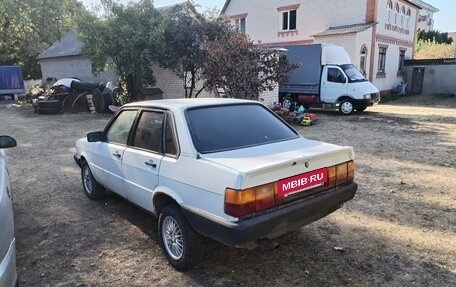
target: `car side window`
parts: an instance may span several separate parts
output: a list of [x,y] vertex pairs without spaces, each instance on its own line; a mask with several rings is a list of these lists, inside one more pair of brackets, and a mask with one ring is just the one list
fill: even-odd
[[136,129],[133,144],[134,147],[145,149],[159,153],[163,153],[162,142],[164,115],[164,113],[158,112],[148,111],[144,111],[141,115]]
[[109,128],[106,134],[107,141],[110,142],[125,145],[127,144],[129,134],[134,120],[137,112],[136,110],[125,110],[127,111],[122,111]]
[[177,143],[173,127],[173,120],[171,115],[167,114],[166,122],[165,137],[165,153],[169,155],[177,155]]
[[344,74],[338,69],[336,68],[328,68],[328,70],[327,81],[332,82],[341,83],[345,83],[346,81]]

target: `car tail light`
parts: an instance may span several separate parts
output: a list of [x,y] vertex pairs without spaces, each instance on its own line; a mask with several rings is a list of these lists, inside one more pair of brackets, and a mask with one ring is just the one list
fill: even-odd
[[[225,206],[224,204],[225,213],[231,216],[239,218],[251,214],[265,210],[283,204],[285,201],[285,197],[278,194],[277,182],[274,182],[242,190],[227,188],[225,192]],[[340,164],[328,167],[328,180],[324,186],[327,189],[339,185],[352,182],[354,178],[355,167],[353,161],[349,161]]]

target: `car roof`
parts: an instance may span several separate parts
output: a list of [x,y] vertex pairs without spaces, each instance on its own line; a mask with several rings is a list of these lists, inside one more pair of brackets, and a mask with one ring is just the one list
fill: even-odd
[[155,100],[136,102],[130,103],[123,106],[123,108],[134,107],[141,107],[146,108],[150,107],[157,108],[162,108],[172,110],[184,110],[189,108],[207,106],[237,104],[260,104],[256,101],[238,99],[224,98],[182,98],[178,99],[173,99]]

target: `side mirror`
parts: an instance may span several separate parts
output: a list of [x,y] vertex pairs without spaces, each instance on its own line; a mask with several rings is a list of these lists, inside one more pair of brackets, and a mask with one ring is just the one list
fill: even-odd
[[90,142],[96,142],[103,141],[104,139],[104,133],[102,131],[99,131],[95,132],[91,132],[87,134],[87,141]]
[[15,139],[9,136],[3,135],[1,136],[0,137],[0,149],[6,148],[15,147],[17,144]]

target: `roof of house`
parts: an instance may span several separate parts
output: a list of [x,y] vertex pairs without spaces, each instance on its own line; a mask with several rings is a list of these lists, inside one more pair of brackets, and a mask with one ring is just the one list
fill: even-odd
[[413,3],[420,7],[420,8],[430,10],[428,11],[434,12],[438,12],[439,10],[439,9],[421,0],[408,0],[408,1]]
[[328,36],[336,35],[340,35],[356,33],[362,32],[372,27],[378,23],[379,22],[372,22],[368,23],[362,23],[347,25],[330,27],[327,29],[314,35],[311,36],[315,37]]
[[40,54],[37,58],[38,60],[42,59],[62,57],[77,56],[81,54],[82,42],[78,40],[73,32],[69,32],[63,36],[60,41],[57,41],[51,46]]
[[230,0],[226,0],[224,5],[221,11],[221,15],[222,13],[223,15],[226,10],[230,2]]

